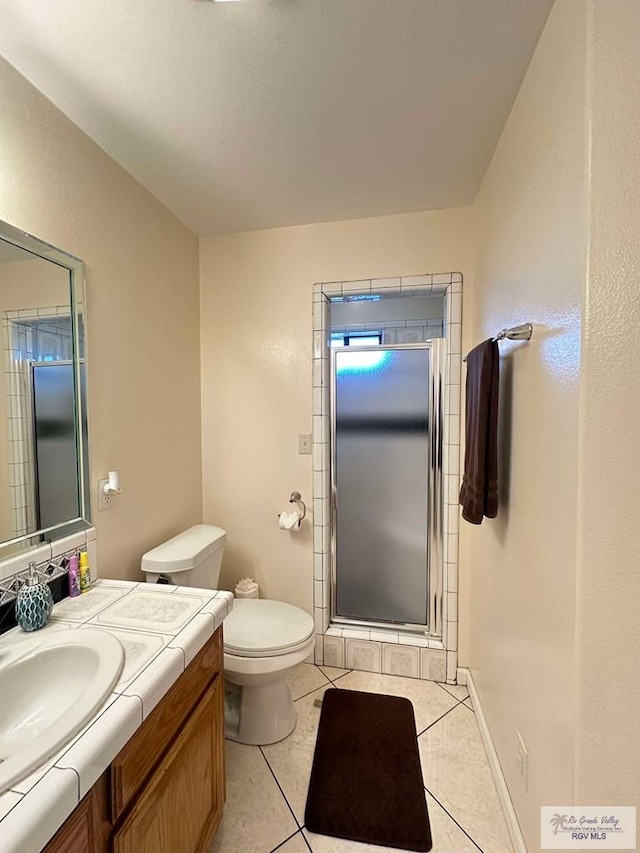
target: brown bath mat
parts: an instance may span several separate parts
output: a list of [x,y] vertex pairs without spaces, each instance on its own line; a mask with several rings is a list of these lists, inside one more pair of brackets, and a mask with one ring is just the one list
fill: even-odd
[[413,707],[409,700],[386,695],[330,688],[324,695],[305,812],[305,823],[310,832],[366,843],[414,851],[431,851],[432,842],[419,756]]

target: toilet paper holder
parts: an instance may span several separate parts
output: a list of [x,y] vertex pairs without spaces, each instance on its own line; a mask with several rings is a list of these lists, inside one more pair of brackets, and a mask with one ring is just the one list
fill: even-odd
[[307,508],[305,503],[302,499],[300,492],[296,491],[293,491],[290,496],[289,501],[291,503],[297,503],[302,505],[302,512],[299,519],[299,525],[305,517],[307,512]]
[[[299,515],[298,521],[296,526],[299,527],[302,521],[306,516],[307,512],[307,508],[305,503],[302,499],[301,494],[297,491],[293,491],[290,496],[289,501],[291,503],[296,503],[301,504],[302,508],[302,512],[298,511]],[[281,514],[276,514],[278,518]]]

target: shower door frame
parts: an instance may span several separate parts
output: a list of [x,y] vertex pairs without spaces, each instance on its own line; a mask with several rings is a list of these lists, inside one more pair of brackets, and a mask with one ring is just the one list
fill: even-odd
[[427,563],[425,569],[425,578],[427,589],[427,609],[426,624],[391,621],[378,621],[338,615],[336,611],[337,599],[337,535],[336,436],[336,359],[338,352],[355,351],[354,347],[333,347],[330,353],[330,587],[330,617],[333,624],[366,628],[393,629],[438,639],[443,637],[443,543],[444,539],[443,522],[443,458],[445,341],[441,338],[434,338],[425,342],[409,344],[376,345],[357,347],[358,352],[402,351],[407,350],[428,350],[430,354],[429,412],[427,432],[428,454],[429,462],[426,479],[427,497]]

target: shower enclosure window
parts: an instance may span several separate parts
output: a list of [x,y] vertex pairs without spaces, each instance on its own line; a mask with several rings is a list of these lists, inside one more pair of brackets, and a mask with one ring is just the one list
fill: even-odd
[[365,334],[352,333],[348,334],[333,333],[331,337],[331,347],[348,346],[367,346],[378,345],[382,343],[382,333],[378,332],[374,334],[368,332]]
[[436,635],[440,629],[440,581],[441,539],[438,535],[441,518],[441,413],[440,406],[442,341],[436,340],[409,346],[345,346],[332,349],[332,416],[333,574],[332,617],[334,621],[399,626]]

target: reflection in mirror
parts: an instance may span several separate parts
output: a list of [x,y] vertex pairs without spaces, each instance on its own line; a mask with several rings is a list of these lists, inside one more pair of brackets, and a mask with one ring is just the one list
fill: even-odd
[[34,534],[50,530],[47,539],[66,534],[89,520],[87,501],[86,428],[84,374],[84,337],[81,280],[73,282],[82,266],[77,260],[7,226],[0,226],[0,232],[9,233],[8,239],[0,239],[0,335],[2,342],[0,389],[0,542],[14,547],[2,549],[1,557],[34,544]]

